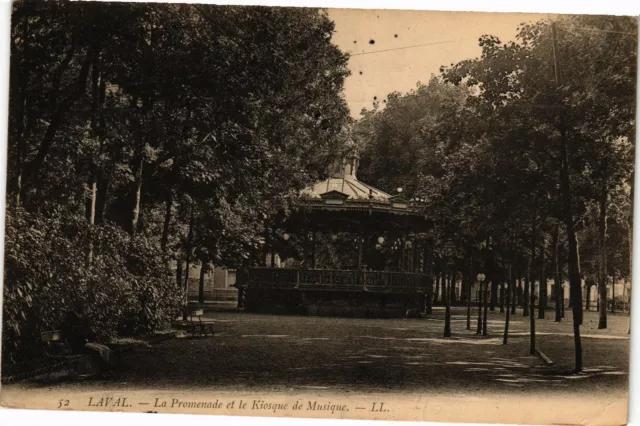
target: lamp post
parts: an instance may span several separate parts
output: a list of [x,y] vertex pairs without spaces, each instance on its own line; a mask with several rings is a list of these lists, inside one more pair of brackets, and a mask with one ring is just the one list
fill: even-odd
[[[282,244],[282,248],[283,252],[286,252],[286,243],[291,237],[286,231],[283,235],[282,233],[282,241],[286,242],[285,243],[285,244]],[[282,268],[285,266],[284,263],[283,259],[281,257],[280,262],[280,267]],[[285,254],[286,257],[286,253],[282,253]]]
[[451,272],[450,279],[447,286],[446,279],[445,280],[445,318],[444,333],[444,337],[451,337],[451,311],[450,306],[451,294],[451,290],[453,286],[454,277],[453,270],[453,257],[455,250],[455,246],[452,241],[448,240],[444,245],[444,252],[448,259],[449,267],[451,268]]
[[483,284],[485,280],[485,274],[479,273],[477,276],[477,280],[479,284],[478,308],[478,313],[477,330],[476,335],[480,335],[482,331],[482,327],[483,323],[482,318],[482,311],[483,289]]

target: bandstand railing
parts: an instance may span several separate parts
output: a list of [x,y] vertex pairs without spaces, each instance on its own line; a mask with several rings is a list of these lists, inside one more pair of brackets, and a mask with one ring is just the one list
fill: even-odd
[[236,286],[242,288],[259,288],[348,291],[393,292],[427,292],[431,287],[431,279],[429,275],[415,273],[384,271],[347,270],[268,268],[267,268],[248,268],[239,272]]

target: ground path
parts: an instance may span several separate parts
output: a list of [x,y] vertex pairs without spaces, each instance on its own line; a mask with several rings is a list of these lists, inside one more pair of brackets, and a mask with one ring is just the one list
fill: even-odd
[[[442,338],[444,310],[436,308],[432,316],[420,319],[366,319],[250,314],[230,309],[214,309],[206,309],[205,317],[218,320],[217,335],[207,338],[177,338],[138,348],[124,358],[119,380],[100,383],[109,388],[211,388],[233,390],[262,390],[295,392],[307,389],[346,392],[409,392],[432,393],[452,392],[470,395],[479,392],[568,392],[623,391],[627,388],[629,355],[628,315],[610,315],[608,330],[597,330],[597,313],[587,312],[582,329],[585,373],[577,376],[567,374],[573,367],[573,342],[571,322],[568,318],[559,323],[554,322],[552,312],[543,320],[536,319],[538,347],[556,363],[553,367],[545,366],[538,357],[529,356],[529,319],[518,313],[511,318],[511,336],[508,345],[502,345],[503,316],[497,312],[490,312],[488,320],[489,337],[476,337],[476,315],[472,316],[472,331],[466,330],[465,308],[453,308],[452,324],[453,338]],[[54,385],[68,389],[87,383],[67,382]],[[36,382],[16,386],[39,386]]]
[[[518,312],[511,320],[511,337],[508,345],[502,345],[504,318],[499,312],[489,313],[489,337],[475,336],[476,311],[473,316],[472,330],[466,330],[465,308],[453,307],[452,338],[443,338],[443,309],[437,307],[431,317],[419,319],[365,319],[247,314],[232,308],[206,308],[205,317],[218,320],[216,336],[207,338],[175,338],[137,348],[123,358],[118,379],[106,381],[21,382],[3,387],[0,402],[6,406],[57,409],[61,401],[71,401],[68,409],[101,410],[105,408],[88,406],[91,399],[126,397],[132,405],[125,411],[157,410],[161,412],[175,412],[170,408],[153,408],[154,400],[206,401],[259,400],[292,405],[297,401],[346,404],[350,411],[333,413],[310,411],[289,413],[266,410],[231,410],[226,414],[347,418],[380,418],[425,421],[560,424],[624,424],[626,420],[629,354],[629,317],[623,314],[610,316],[608,330],[597,330],[597,312],[586,313],[582,329],[585,373],[578,375],[565,374],[573,368],[573,338],[570,318],[555,324],[551,312],[545,320],[536,320],[539,346],[556,364],[546,367],[539,358],[529,356],[528,320]],[[371,405],[384,400],[390,409],[385,415],[354,407]],[[178,412],[206,413],[200,409],[189,408]]]

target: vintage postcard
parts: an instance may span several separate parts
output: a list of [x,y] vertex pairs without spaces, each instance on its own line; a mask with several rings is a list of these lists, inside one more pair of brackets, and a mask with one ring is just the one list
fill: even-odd
[[638,21],[630,16],[523,14],[145,3],[65,2],[15,1],[12,11],[3,288],[0,406],[9,408],[310,418],[530,424],[625,425],[628,412]]

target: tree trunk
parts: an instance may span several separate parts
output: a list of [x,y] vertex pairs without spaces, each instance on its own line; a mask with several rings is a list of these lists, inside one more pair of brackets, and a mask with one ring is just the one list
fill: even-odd
[[607,192],[603,183],[601,190],[599,202],[598,233],[599,256],[598,267],[598,277],[599,281],[598,285],[599,293],[599,318],[598,329],[603,329],[607,328],[607,290],[606,286],[607,282],[607,267],[606,236]]
[[529,273],[528,271],[525,275],[524,279],[523,300],[523,316],[526,317],[529,315]]
[[22,177],[21,166],[16,179],[15,205],[16,209],[16,210],[20,207],[22,188]]
[[433,258],[432,243],[430,243],[424,247],[424,257],[425,261],[424,268],[424,273],[429,276],[429,290],[427,294],[427,299],[426,314],[431,316],[432,311],[434,292],[434,271]]
[[108,192],[111,176],[111,174],[105,171],[103,167],[101,167],[98,172],[97,179],[97,194],[96,198],[95,221],[96,224],[101,224],[104,220],[104,214],[108,199]]
[[172,213],[173,195],[173,191],[170,187],[165,194],[165,213],[164,217],[163,230],[161,240],[161,246],[162,252],[166,255],[167,251],[167,247]]
[[144,162],[144,155],[141,154],[137,172],[136,176],[135,189],[134,200],[132,212],[131,229],[132,235],[135,235],[137,231],[139,217],[140,215],[140,206],[142,183],[143,172]]
[[95,170],[91,172],[90,184],[89,188],[90,196],[88,212],[88,217],[89,225],[92,226],[95,224],[96,212],[97,188],[97,178]]
[[517,292],[516,290],[517,295],[518,303],[519,306],[523,304],[524,296],[524,291],[522,281],[522,274],[520,270],[518,268],[517,279]]
[[490,238],[487,244],[487,272],[487,283],[491,283],[489,298],[489,310],[494,311],[498,301],[497,297],[498,295],[498,281],[496,276],[497,271],[495,259],[495,253],[493,249],[492,241]]
[[506,291],[504,287],[504,284],[501,279],[499,283],[500,291],[500,313],[505,313],[505,293]]
[[208,265],[206,262],[202,262],[200,271],[199,282],[199,289],[198,300],[200,304],[204,304],[205,300],[204,295],[204,290],[205,278],[208,267]]
[[561,141],[562,160],[561,175],[561,187],[563,198],[565,212],[564,217],[567,230],[568,247],[569,247],[568,259],[570,290],[570,301],[572,305],[572,311],[574,335],[575,355],[575,367],[574,371],[578,373],[582,371],[582,348],[580,334],[580,326],[582,323],[582,295],[578,245],[577,237],[575,232],[572,208],[572,197],[569,174],[568,156],[564,132],[562,132]]
[[[85,93],[87,80],[92,59],[94,47],[90,46],[82,62],[77,82],[74,88],[70,90],[71,93],[67,99],[59,103],[57,101],[57,94],[60,84],[60,78],[54,78],[53,89],[54,94],[51,98],[51,107],[55,109],[37,150],[36,154],[31,161],[22,168],[22,191],[21,198],[24,199],[24,193],[34,176],[41,168],[48,154],[57,132],[63,122],[65,115],[76,101]],[[60,77],[68,67],[73,57],[75,50],[75,40],[72,40],[72,45],[60,64],[57,73]]]
[[[569,156],[567,146],[567,140],[566,136],[567,128],[565,112],[561,108],[559,120],[561,160],[560,181],[560,188],[563,204],[564,221],[567,229],[567,235],[569,251],[568,255],[570,290],[570,298],[573,302],[573,306],[572,313],[573,319],[575,354],[575,372],[578,373],[582,371],[582,348],[580,334],[580,326],[582,323],[582,307],[581,282],[579,258],[578,243],[574,225],[572,193],[570,177]],[[560,72],[558,62],[558,58],[557,33],[555,23],[552,23],[552,44],[554,60],[554,67],[556,78],[556,84],[560,87]]]
[[448,287],[445,280],[445,316],[444,333],[444,337],[451,337],[451,313],[450,309],[451,293],[452,284],[454,280],[453,273],[452,271],[450,277]]
[[[602,269],[601,266],[601,257],[600,236],[597,228],[599,225],[599,221],[591,221],[591,234],[597,236],[596,243],[595,251],[596,257],[596,280],[595,284],[596,288],[596,311],[600,312],[600,286]],[[585,309],[588,313],[591,309],[591,288],[593,284],[589,278],[585,280],[586,285],[585,286],[586,294]],[[601,214],[598,212],[598,216]]]
[[513,288],[512,267],[510,262],[508,273],[508,280],[506,296],[506,301],[507,307],[505,321],[505,325],[503,339],[503,344],[507,345],[508,341],[508,335],[510,318],[510,314],[509,305],[511,293],[513,292]]
[[482,314],[483,316],[483,283],[479,281],[478,307],[477,328],[476,334],[479,335],[482,333],[483,325]]
[[531,254],[527,270],[527,280],[529,283],[529,294],[530,310],[529,314],[530,324],[530,354],[535,356],[535,283],[533,273],[533,268],[535,260],[537,247],[538,219],[538,198],[537,194],[534,194],[532,224],[531,247]]
[[616,282],[615,277],[615,270],[614,270],[612,278],[612,302],[611,313],[613,314],[615,311],[615,286]]
[[469,257],[470,261],[467,282],[466,294],[467,300],[467,330],[471,330],[471,313],[472,285],[474,280],[473,265],[473,256],[472,251]]
[[530,355],[535,355],[536,351],[536,346],[535,313],[535,303],[534,290],[533,279],[531,282],[531,295],[530,299],[531,303],[530,316],[529,315],[530,321]]
[[[104,101],[104,95],[105,85],[101,83],[100,56],[100,49],[97,43],[94,43],[94,48],[92,56],[91,89],[91,95],[92,99],[91,106],[91,117],[90,121],[91,129],[91,136],[99,142],[100,150],[99,148],[98,156],[102,155],[102,138],[103,132],[100,125],[104,125],[104,120],[101,118],[102,114],[102,104]],[[88,210],[89,227],[92,229],[95,223],[96,213],[97,185],[98,173],[98,164],[96,164],[95,158],[92,158],[90,168],[90,182],[89,186],[90,196]],[[94,252],[93,241],[91,240],[89,245],[88,264],[91,265]]]
[[[107,199],[108,179],[105,175],[105,166],[101,161],[96,169],[95,180],[97,188],[96,200],[95,201],[96,205],[94,208],[95,223],[102,223],[103,219],[104,211]],[[99,154],[99,159],[103,155],[105,146],[106,126],[104,111],[104,106],[106,98],[106,82],[102,72],[100,76],[98,100],[99,109],[98,110],[99,113],[97,118],[98,124]]]
[[[16,172],[15,188],[13,188],[16,214],[19,210],[21,200],[20,197],[22,189],[22,164],[24,153],[24,138],[26,131],[26,124],[28,120],[26,113],[27,98],[25,94],[29,83],[29,68],[10,65],[10,89],[12,96],[12,100],[15,100],[15,126],[8,127],[14,130],[13,140],[16,147],[16,160],[14,165]],[[23,20],[24,28],[19,36],[22,40],[23,45],[22,50],[18,49],[14,37],[11,40],[11,62],[15,61],[14,64],[22,64],[22,57],[28,57],[30,48],[29,37],[29,16],[25,16]]]
[[433,313],[433,306],[434,290],[433,292],[434,284],[434,279],[433,275],[430,275],[429,280],[430,292],[427,293],[427,302],[425,314],[430,315]]
[[488,295],[489,287],[488,282],[485,281],[484,298],[484,304],[483,325],[483,336],[487,336],[488,334],[487,324],[488,312]]
[[[565,319],[565,301],[564,288],[562,288],[561,293],[561,317]],[[564,279],[563,268],[561,267],[559,271],[560,275],[559,279],[562,286],[564,283]]]
[[176,279],[177,287],[181,287],[182,285],[182,260],[178,258],[177,260],[176,258]]
[[[89,228],[92,229],[95,223],[96,199],[97,193],[97,183],[95,179],[95,173],[92,173],[93,177],[90,188],[90,200],[89,223]],[[94,253],[93,235],[91,235],[90,238],[87,263],[89,266],[92,264]]]
[[[631,310],[631,287],[633,259],[633,214],[634,210],[633,206],[634,198],[634,172],[631,173],[630,184],[631,188],[630,193],[630,200],[629,198],[630,206],[628,220],[628,241],[629,263],[629,278],[630,286],[627,295],[629,301],[628,310],[630,316]],[[630,334],[630,326],[629,324],[628,334]]]
[[186,257],[185,274],[184,285],[185,303],[184,307],[183,320],[186,321],[188,314],[188,303],[189,281],[189,277],[191,257],[193,234],[194,211],[193,200],[190,207],[190,216],[188,234],[187,242],[186,247]]
[[562,289],[561,274],[560,267],[558,259],[559,229],[559,224],[556,224],[555,230],[553,234],[552,247],[552,263],[554,278],[555,307],[555,322],[560,322],[562,317]]
[[440,288],[441,276],[439,272],[435,272],[435,287],[433,299],[433,303],[435,304],[439,303],[439,296]]
[[512,233],[510,246],[511,248],[511,254],[509,268],[509,283],[511,294],[511,314],[514,315],[516,314],[517,300],[517,293],[516,280],[514,275],[512,266],[514,261],[513,248],[513,233]]
[[546,310],[547,300],[547,283],[545,267],[545,251],[546,241],[544,235],[541,242],[540,253],[540,268],[539,283],[540,281],[539,290],[539,306],[538,319],[544,319]]

